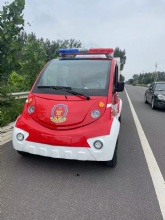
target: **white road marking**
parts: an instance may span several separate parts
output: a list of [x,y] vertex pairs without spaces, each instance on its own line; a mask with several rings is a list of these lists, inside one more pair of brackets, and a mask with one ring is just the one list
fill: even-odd
[[163,216],[163,220],[165,220],[165,181],[162,175],[160,170],[153,153],[148,141],[142,127],[137,115],[131,101],[127,92],[125,88],[125,90],[130,106],[131,110],[135,123],[138,133],[142,147],[146,160],[149,170],[153,183],[157,197],[162,215]]

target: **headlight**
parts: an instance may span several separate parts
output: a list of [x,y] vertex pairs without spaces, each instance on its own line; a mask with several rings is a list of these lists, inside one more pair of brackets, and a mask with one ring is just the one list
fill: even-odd
[[33,113],[35,109],[34,106],[30,106],[28,109],[28,113],[31,114]]
[[17,136],[16,136],[19,141],[22,141],[24,139],[24,135],[22,133],[18,133]]
[[165,96],[164,95],[160,95],[160,93],[157,97],[159,98],[157,99],[164,100],[165,100]]
[[100,115],[100,111],[98,110],[93,110],[91,113],[92,118],[98,118]]
[[99,150],[100,149],[103,147],[103,143],[99,140],[96,140],[93,144],[95,148]]

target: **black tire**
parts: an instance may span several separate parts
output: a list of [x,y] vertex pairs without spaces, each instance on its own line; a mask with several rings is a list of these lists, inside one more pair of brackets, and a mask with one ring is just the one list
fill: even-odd
[[155,106],[154,103],[154,98],[152,98],[151,102],[151,106],[153,110],[157,108]]
[[118,119],[121,124],[121,114],[119,118],[120,119]]
[[115,168],[117,164],[117,153],[118,145],[118,141],[117,141],[114,153],[112,160],[108,161],[105,161],[105,165],[108,167]]
[[147,104],[148,103],[147,98],[145,93],[144,98],[144,102]]
[[17,151],[19,155],[20,154],[22,156],[29,156],[29,153],[21,151]]

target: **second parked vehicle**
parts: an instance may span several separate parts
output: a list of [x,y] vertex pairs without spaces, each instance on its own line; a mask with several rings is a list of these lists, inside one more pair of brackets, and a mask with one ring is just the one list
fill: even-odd
[[148,88],[145,93],[144,98],[145,103],[151,103],[151,105],[152,109],[159,108],[165,108],[165,82],[163,81],[159,82],[155,82],[151,84]]

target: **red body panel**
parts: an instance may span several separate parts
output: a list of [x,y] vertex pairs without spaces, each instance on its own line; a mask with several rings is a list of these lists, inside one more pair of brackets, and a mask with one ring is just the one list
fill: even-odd
[[48,128],[45,127],[41,125],[32,119],[29,115],[30,114],[24,114],[19,117],[16,123],[16,127],[24,130],[29,133],[29,135],[26,140],[28,141],[47,144],[53,145],[57,145],[61,146],[65,145],[74,147],[78,146],[89,147],[87,140],[89,138],[106,135],[109,135],[111,127],[113,120],[113,118],[110,119],[110,108],[108,108],[104,115],[99,119],[92,123],[75,129],[61,130],[55,130]]
[[[99,119],[95,119],[91,117],[91,113],[92,111],[98,109],[101,113],[100,117],[104,114],[106,107],[107,102],[107,98],[105,97],[95,97],[92,99],[88,100],[73,96],[67,96],[67,100],[64,96],[60,95],[49,95],[35,94],[31,96],[33,101],[31,103],[27,103],[23,113],[23,115],[29,114],[28,111],[29,106],[33,106],[36,108],[35,109],[34,113],[30,114],[30,117],[35,121],[43,126],[48,128],[57,130],[72,129],[78,127],[79,127],[92,123]],[[65,113],[65,117],[63,121],[59,122],[54,120],[54,118],[56,119],[62,117]],[[104,103],[104,107],[99,107],[99,106],[100,101]],[[58,105],[63,105],[67,108],[66,109],[58,107]]]

